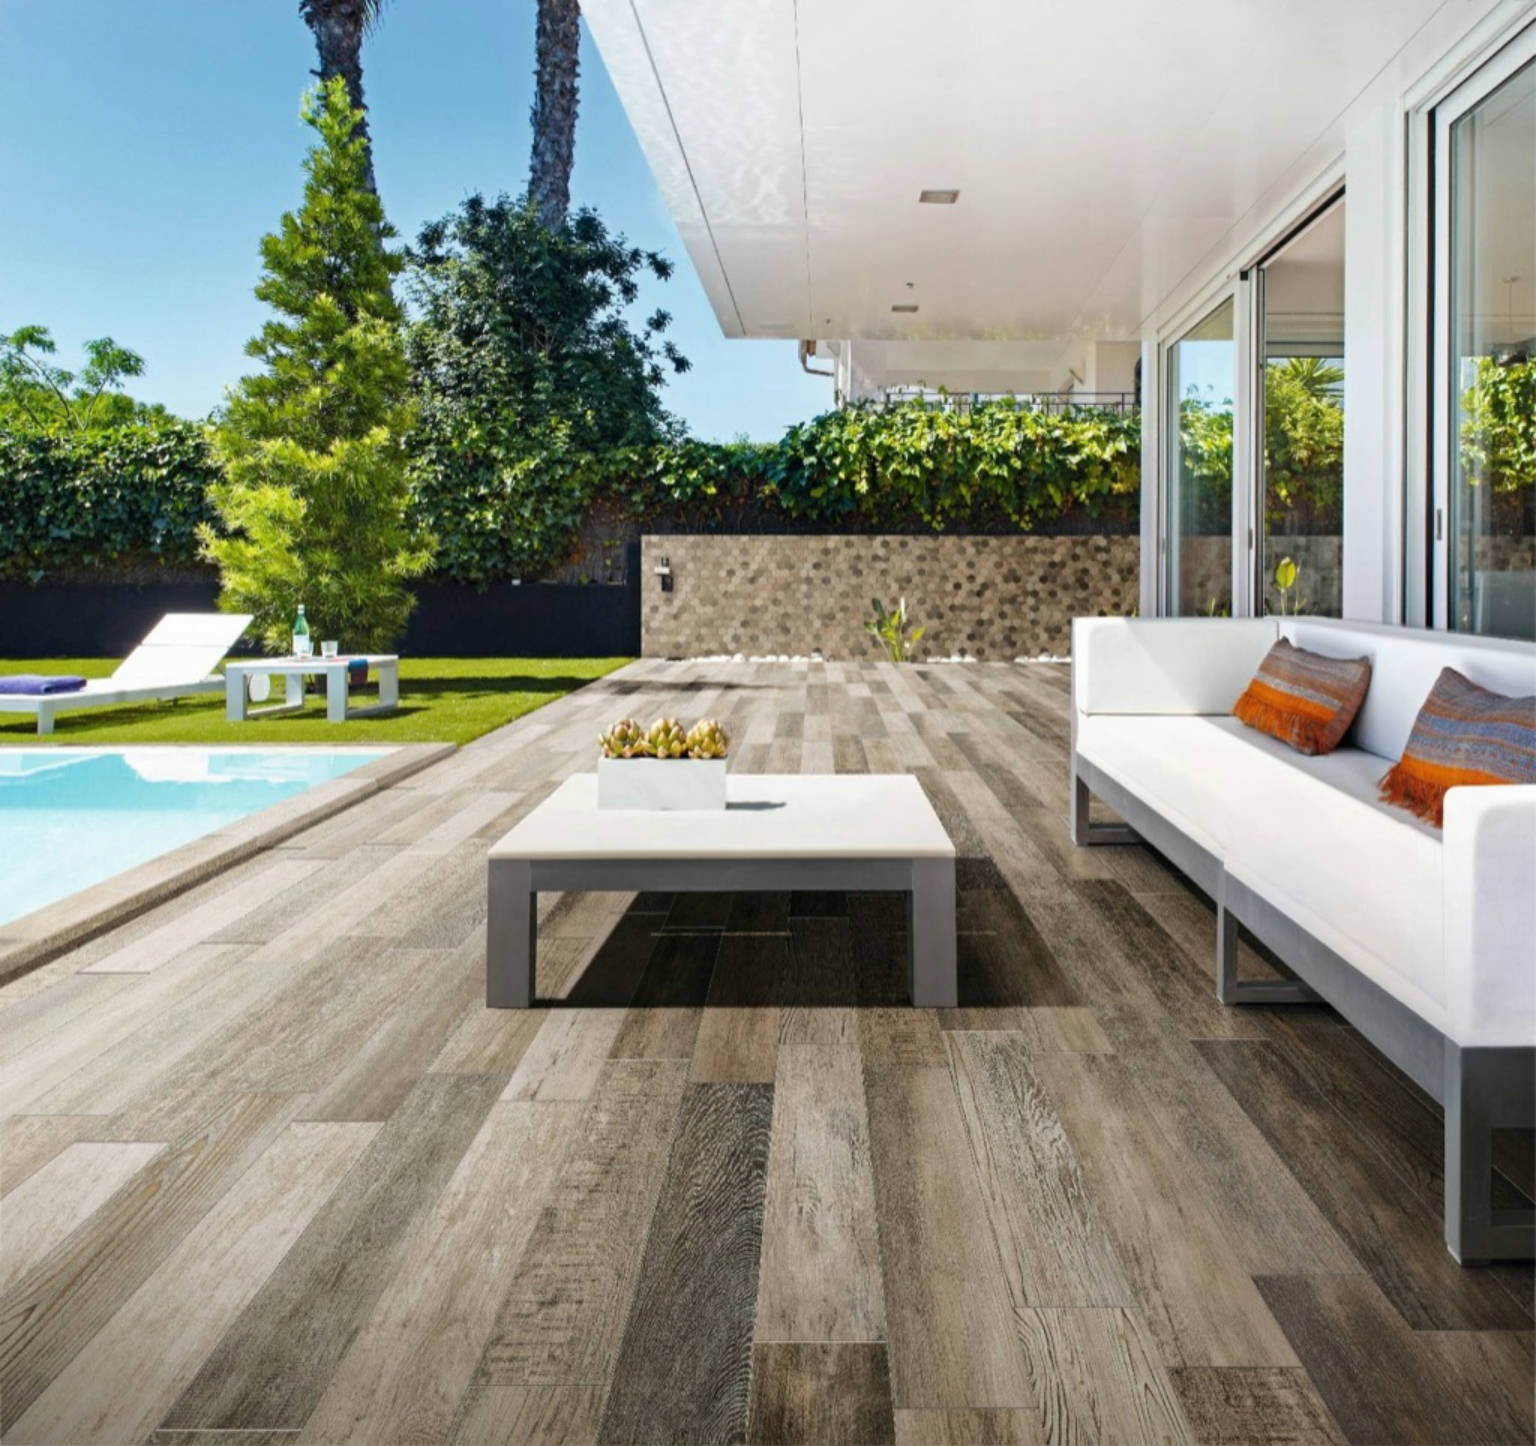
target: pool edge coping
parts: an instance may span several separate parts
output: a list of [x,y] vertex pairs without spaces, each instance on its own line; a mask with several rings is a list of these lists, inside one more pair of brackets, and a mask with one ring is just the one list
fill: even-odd
[[156,906],[446,758],[459,750],[451,743],[387,745],[387,754],[133,867],[0,926],[0,988],[84,942]]

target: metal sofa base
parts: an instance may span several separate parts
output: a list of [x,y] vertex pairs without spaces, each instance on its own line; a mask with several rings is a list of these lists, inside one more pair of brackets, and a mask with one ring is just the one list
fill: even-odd
[[[1114,809],[1140,838],[1153,846],[1217,902],[1216,993],[1223,1004],[1327,1001],[1382,1053],[1444,1107],[1444,1230],[1448,1249],[1462,1266],[1536,1257],[1536,1209],[1495,1210],[1492,1205],[1492,1133],[1495,1129],[1536,1127],[1536,1046],[1463,1047],[1450,1040],[1273,905],[1226,872],[1218,858],[1194,842],[1138,797],[1074,752],[1072,760],[1073,838],[1079,845],[1101,842],[1086,825],[1090,792]],[[1265,944],[1298,978],[1294,981],[1238,980],[1237,967],[1240,928]]]

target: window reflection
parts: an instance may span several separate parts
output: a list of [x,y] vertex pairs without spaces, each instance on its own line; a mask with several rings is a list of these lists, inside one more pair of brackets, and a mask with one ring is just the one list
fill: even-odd
[[1264,612],[1340,616],[1342,601],[1343,411],[1344,355],[1344,204],[1335,206],[1263,268],[1264,412],[1261,548],[1258,561]]
[[1168,539],[1168,611],[1178,616],[1232,614],[1232,498],[1234,355],[1234,305],[1229,298],[1168,349],[1168,432],[1170,439]]
[[1451,126],[1450,361],[1452,468],[1450,496],[1450,624],[1457,629],[1509,637],[1536,638],[1536,66],[1534,62],[1515,74]]

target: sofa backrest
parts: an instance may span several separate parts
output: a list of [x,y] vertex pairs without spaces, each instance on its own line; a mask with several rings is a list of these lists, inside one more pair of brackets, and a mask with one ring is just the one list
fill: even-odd
[[1275,619],[1141,618],[1076,618],[1073,624],[1073,685],[1077,710],[1087,714],[1228,714],[1277,637]]
[[1418,712],[1442,668],[1449,665],[1479,685],[1510,696],[1536,696],[1536,644],[1481,637],[1469,634],[1306,617],[1277,619],[1280,633],[1299,647],[1335,657],[1369,657],[1372,662],[1371,684],[1347,742],[1389,760],[1400,757]]

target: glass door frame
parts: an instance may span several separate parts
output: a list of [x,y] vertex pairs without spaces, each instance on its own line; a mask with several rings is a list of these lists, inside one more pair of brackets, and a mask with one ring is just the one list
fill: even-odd
[[1424,496],[1423,535],[1428,538],[1427,625],[1444,631],[1451,627],[1452,476],[1454,472],[1450,375],[1453,345],[1451,322],[1454,280],[1451,275],[1451,127],[1485,100],[1493,91],[1536,58],[1536,24],[1530,24],[1510,38],[1479,67],[1427,109],[1429,261],[1428,278],[1429,344],[1423,376],[1428,389],[1428,436],[1429,484]]
[[1174,531],[1171,514],[1177,476],[1178,429],[1172,423],[1177,399],[1172,394],[1174,371],[1170,355],[1174,347],[1228,302],[1233,308],[1234,351],[1231,597],[1233,616],[1251,616],[1253,587],[1251,555],[1242,541],[1251,525],[1250,482],[1247,460],[1250,450],[1251,406],[1247,405],[1251,322],[1248,278],[1244,272],[1201,294],[1199,301],[1183,308],[1176,323],[1165,330],[1157,345],[1157,464],[1158,492],[1156,510],[1157,613],[1161,616],[1177,616],[1177,579],[1172,551]]
[[[1234,428],[1234,483],[1236,487],[1238,466],[1236,452],[1240,436],[1244,442],[1243,459],[1246,539],[1245,556],[1247,616],[1263,616],[1264,601],[1264,536],[1266,489],[1266,388],[1268,340],[1266,323],[1265,282],[1267,267],[1283,257],[1286,250],[1347,201],[1346,188],[1342,183],[1332,188],[1240,274],[1246,289],[1247,325],[1238,363],[1241,380],[1240,396],[1246,403],[1247,428],[1242,432]],[[1234,496],[1234,535],[1238,535],[1237,500]]]

